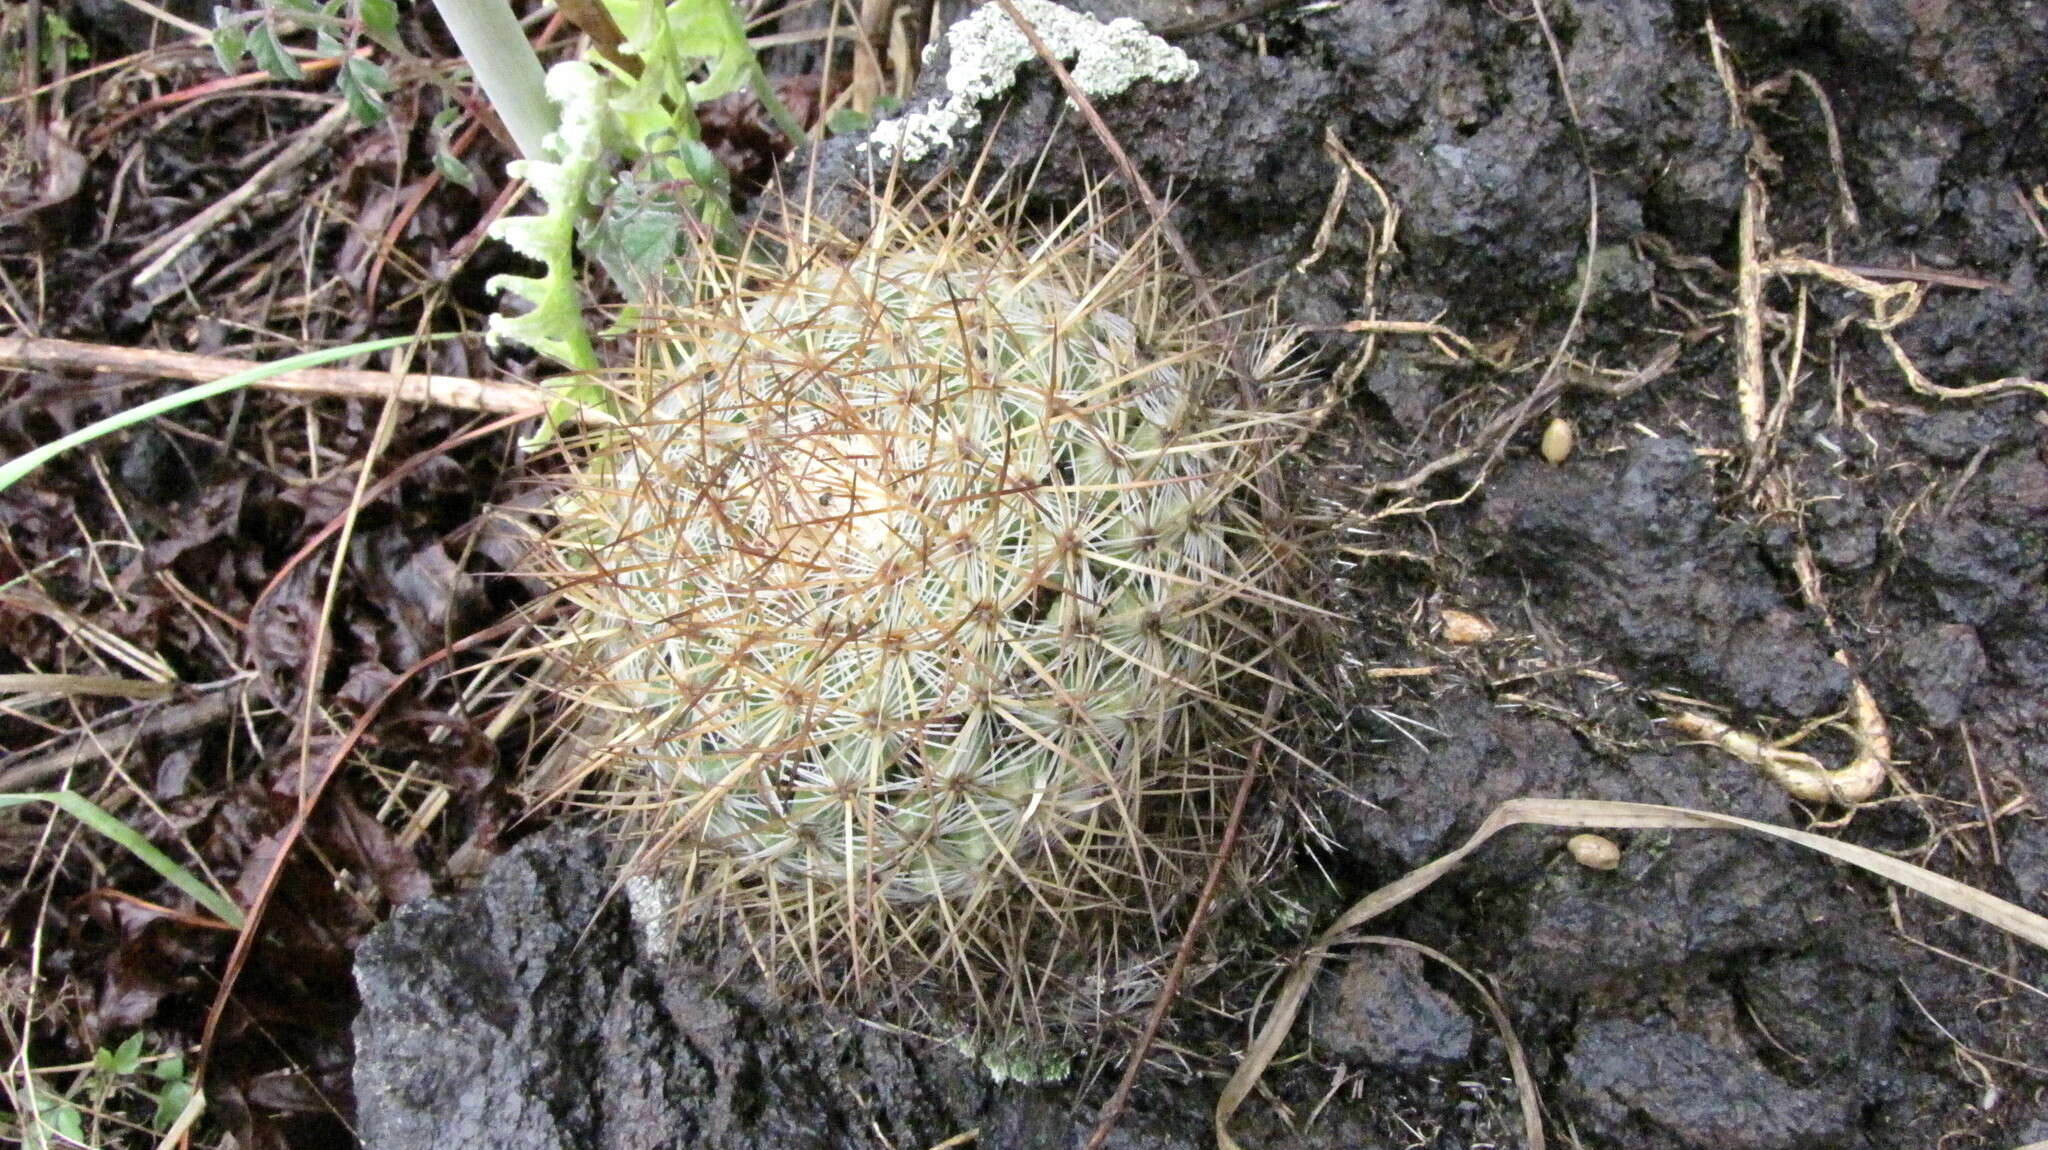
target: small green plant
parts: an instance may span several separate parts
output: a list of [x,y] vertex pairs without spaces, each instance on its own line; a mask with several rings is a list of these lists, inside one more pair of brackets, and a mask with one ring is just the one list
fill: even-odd
[[[248,59],[278,82],[295,83],[308,79],[307,69],[285,45],[284,37],[312,30],[314,58],[336,70],[335,85],[357,121],[367,127],[385,122],[388,113],[385,98],[398,84],[393,68],[407,81],[421,81],[441,88],[447,101],[430,121],[429,136],[432,163],[444,179],[475,192],[476,174],[455,153],[450,136],[464,110],[453,90],[464,77],[462,70],[427,66],[405,48],[400,32],[396,0],[260,0],[257,7],[242,12],[222,4],[214,7],[211,43],[218,65],[232,74]],[[499,3],[506,23],[517,30],[508,6]],[[378,62],[372,47],[390,63]],[[536,85],[539,65],[533,62]]]
[[[11,1136],[29,1150],[72,1150],[104,1144],[116,1130],[142,1128],[158,1136],[171,1130],[195,1104],[196,1087],[182,1052],[172,1051],[153,1056],[147,1053],[145,1032],[137,1031],[114,1048],[98,1048],[89,1064],[68,1068],[52,1068],[29,1072],[14,1084],[15,1113],[0,1112],[0,1131],[12,1127]],[[69,1071],[69,1087],[59,1092],[52,1085]]]
[[386,113],[383,96],[394,87],[387,69],[358,50],[364,39],[392,53],[404,54],[398,35],[398,8],[396,0],[268,0],[254,10],[239,12],[225,6],[215,6],[212,48],[222,69],[233,74],[247,58],[280,82],[304,81],[306,72],[285,45],[282,36],[300,29],[311,29],[317,57],[337,62],[335,83],[358,121],[367,125],[382,122]]
[[63,1097],[38,1090],[21,1113],[6,1116],[16,1128],[13,1135],[26,1150],[58,1150],[62,1148],[91,1146],[85,1128],[85,1118],[79,1107]]
[[[804,131],[778,99],[748,44],[743,27],[727,0],[617,0],[605,6],[624,37],[616,60],[604,55],[557,64],[546,76],[547,130],[511,171],[530,180],[545,205],[540,215],[502,220],[494,234],[546,267],[540,277],[500,276],[492,284],[530,307],[526,315],[495,320],[492,333],[533,347],[578,372],[598,367],[583,321],[581,280],[574,255],[579,251],[599,262],[630,302],[666,297],[689,275],[685,266],[696,250],[692,233],[704,232],[729,245],[737,239],[728,174],[703,141],[695,107],[744,90],[752,93],[794,140]],[[471,60],[486,86],[523,90],[539,72],[493,38]],[[438,0],[453,25],[488,15],[495,22],[495,11],[473,12],[472,0]],[[588,388],[568,398],[589,401],[603,398]]]
[[191,1102],[195,1088],[182,1053],[172,1052],[153,1058],[144,1057],[144,1033],[138,1031],[112,1050],[102,1048],[95,1052],[92,1075],[92,1090],[100,1105],[118,1090],[125,1089],[138,1093],[151,1104],[148,1122],[151,1131],[163,1132],[180,1117]]
[[529,181],[543,205],[539,214],[501,219],[492,234],[543,266],[541,275],[498,275],[489,286],[523,305],[523,314],[493,316],[490,335],[529,346],[578,374],[555,383],[560,399],[550,423],[611,402],[608,393],[591,378],[602,367],[584,318],[585,280],[579,254],[597,262],[631,303],[689,290],[687,267],[703,233],[728,246],[738,241],[727,172],[703,142],[695,107],[742,90],[751,91],[794,139],[803,134],[762,71],[729,0],[612,0],[604,9],[623,38],[618,53],[560,63],[545,74],[504,5],[488,0],[437,0],[437,5],[525,155],[509,169]]
[[22,55],[26,49],[30,28],[36,27],[39,59],[35,62],[44,73],[54,73],[62,64],[80,62],[91,58],[90,46],[61,13],[47,8],[41,12],[39,27],[30,24],[31,10],[23,6],[15,6],[0,14],[0,71],[21,71],[23,64]]

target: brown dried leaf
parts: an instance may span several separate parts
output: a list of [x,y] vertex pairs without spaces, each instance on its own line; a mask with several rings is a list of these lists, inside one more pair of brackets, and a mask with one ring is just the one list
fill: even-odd
[[331,813],[320,839],[334,860],[371,876],[381,894],[391,903],[401,905],[432,894],[433,884],[411,849],[399,844],[387,829],[361,808],[345,790],[336,789],[327,799],[324,810]]

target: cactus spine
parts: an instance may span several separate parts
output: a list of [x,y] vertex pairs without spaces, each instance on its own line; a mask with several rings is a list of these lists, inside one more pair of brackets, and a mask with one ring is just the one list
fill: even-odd
[[1242,491],[1272,460],[1290,421],[1243,405],[1228,342],[1243,326],[1201,320],[1150,233],[1113,245],[1093,200],[1058,226],[1033,231],[982,207],[882,209],[866,238],[846,239],[792,211],[739,257],[704,256],[692,292],[641,315],[633,366],[614,383],[625,424],[591,436],[543,553],[573,612],[552,645],[570,664],[562,680],[583,715],[541,786],[606,806],[621,818],[640,870],[673,881],[684,908],[739,923],[766,964],[861,992],[900,990],[925,973],[973,998],[985,1020],[1036,1025],[1027,976],[1081,946],[1086,919],[1149,923],[1198,870],[1229,771],[1227,684],[1260,654],[1256,617],[1273,604],[1270,538]]

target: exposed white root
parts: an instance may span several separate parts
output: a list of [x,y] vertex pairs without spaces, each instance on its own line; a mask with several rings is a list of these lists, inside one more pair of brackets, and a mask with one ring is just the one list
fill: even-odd
[[[1805,732],[1777,744],[1694,711],[1679,711],[1668,720],[1674,729],[1708,743],[1762,770],[1790,794],[1803,802],[1854,807],[1870,801],[1882,790],[1891,768],[1891,746],[1887,724],[1871,692],[1859,677],[1851,676],[1851,704],[1846,714],[1848,722],[1827,722],[1851,737],[1857,752],[1845,766],[1833,770],[1815,756],[1789,749]],[[1837,653],[1836,660],[1848,667],[1846,653]]]

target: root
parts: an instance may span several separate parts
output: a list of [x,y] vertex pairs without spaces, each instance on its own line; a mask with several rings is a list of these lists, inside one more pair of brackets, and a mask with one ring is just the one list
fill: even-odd
[[[1738,225],[1736,295],[1733,311],[1736,403],[1752,481],[1764,473],[1773,455],[1778,432],[1792,404],[1805,356],[1806,281],[1819,280],[1863,297],[1871,313],[1857,322],[1881,342],[1913,393],[1944,400],[1970,400],[2023,392],[2048,399],[2048,383],[2018,375],[1958,387],[1936,384],[1915,365],[1892,333],[1917,312],[1932,285],[1969,290],[2003,290],[2002,285],[1978,277],[1926,270],[1850,267],[1782,252],[1769,236],[1769,197],[1764,180],[1784,167],[1748,109],[1771,100],[1798,83],[1814,98],[1825,131],[1841,221],[1854,228],[1859,216],[1845,177],[1840,133],[1828,98],[1811,75],[1797,70],[1748,88],[1742,84],[1710,17],[1706,29],[1714,63],[1729,102],[1731,123],[1752,137]],[[1774,278],[1799,282],[1799,307],[1790,322],[1790,359],[1775,371],[1779,378],[1775,399],[1769,385],[1765,332],[1772,315],[1764,302],[1764,290]],[[2022,194],[2019,205],[2040,230],[2042,226]]]
[[[1852,695],[1846,723],[1828,721],[1853,740],[1857,752],[1845,766],[1832,770],[1814,755],[1788,749],[1806,733],[1775,743],[1693,711],[1680,710],[1668,721],[1675,729],[1714,746],[1761,769],[1791,795],[1804,802],[1853,808],[1872,800],[1883,788],[1891,767],[1891,743],[1886,722],[1871,692],[1859,677],[1852,677]],[[1836,661],[1848,667],[1846,653],[1837,653]]]

